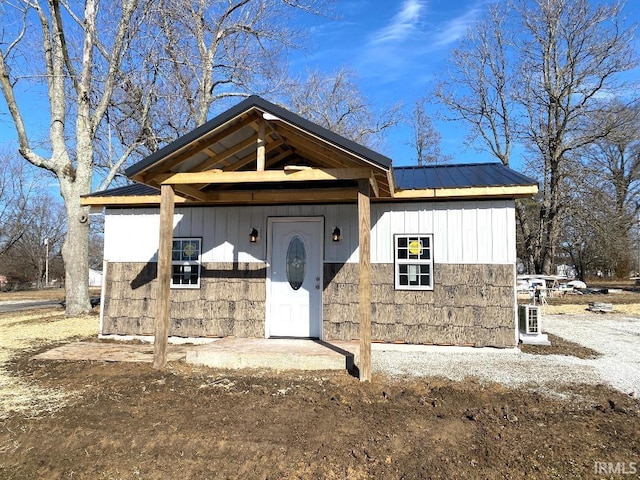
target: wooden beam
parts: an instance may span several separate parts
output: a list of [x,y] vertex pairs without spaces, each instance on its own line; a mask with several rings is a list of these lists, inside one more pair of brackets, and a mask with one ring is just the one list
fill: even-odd
[[266,167],[270,167],[271,165],[275,164],[284,159],[294,154],[292,150],[287,147],[284,147],[287,149],[268,159],[268,161]]
[[355,180],[366,179],[368,183],[372,175],[372,171],[368,168],[321,169],[317,168],[306,170],[289,172],[276,170],[268,170],[259,172],[251,171],[179,173],[160,175],[156,178],[163,184],[183,185],[196,184],[228,184],[309,181]]
[[386,173],[387,183],[390,196],[394,198],[396,190],[395,185],[395,181],[393,173],[393,169],[389,169]]
[[372,170],[371,172],[371,176],[369,177],[369,181],[372,192],[375,197],[379,197],[380,195],[378,184],[374,174]]
[[[81,198],[81,206],[108,206],[131,205],[160,205],[160,195],[141,195],[139,196],[111,196],[89,197]],[[188,199],[182,197],[176,196],[175,203],[189,203]]]
[[[273,128],[282,136],[286,138],[294,136],[295,141],[289,143],[295,147],[298,140],[302,141],[306,140],[310,144],[316,147],[321,146],[324,148],[330,146],[332,151],[336,152],[340,152],[340,156],[345,157],[349,157],[349,159],[357,159],[361,162],[371,164],[372,162],[367,158],[359,155],[336,144],[329,142],[325,139],[315,135],[308,131],[286,121],[282,120]],[[291,132],[291,136],[282,132]]]
[[[357,197],[357,190],[353,188],[318,188],[316,189],[269,189],[252,191],[230,190],[224,190],[200,193],[206,197],[202,200],[194,200],[182,198],[176,196],[175,203],[181,204],[226,204],[281,203],[298,203],[303,202],[307,203],[342,202],[353,202]],[[101,207],[111,207],[144,205],[157,206],[161,204],[161,196],[155,196],[100,197],[82,199],[82,204],[86,206]]]
[[414,189],[416,190],[397,190],[393,195],[395,199],[417,199],[436,198],[440,199],[455,198],[503,197],[518,198],[530,197],[538,193],[538,187],[535,185],[525,185],[523,186],[496,186],[474,187],[448,188]]
[[[248,155],[234,163],[225,171],[236,171],[241,169],[252,162],[256,161],[256,157],[253,151]],[[276,140],[266,145],[266,154],[277,148],[283,144],[283,140]]]
[[257,148],[256,151],[256,171],[265,171],[265,165],[266,161],[265,159],[266,155],[265,144],[266,141],[265,136],[265,123],[264,119],[260,119],[258,122]]
[[289,203],[312,202],[319,202],[338,201],[351,202],[357,198],[356,188],[324,188],[322,189],[315,189],[275,190],[271,190],[257,191],[252,194],[253,201],[257,203]]
[[[215,163],[221,163],[225,166],[230,166],[229,162],[223,159],[218,158],[219,154],[212,150],[210,146],[203,150],[203,152],[207,154],[211,159],[216,159]],[[203,170],[206,169],[205,167]]]
[[[338,159],[335,155],[331,155],[324,151],[318,148],[313,151],[313,147],[297,144],[293,147],[302,154],[306,158],[317,161],[321,161],[333,168],[348,168],[348,163]],[[379,197],[381,188],[384,191],[388,192],[388,196],[390,196],[390,192],[384,180],[380,186],[372,169],[371,182],[371,186],[375,197]],[[384,175],[389,171],[381,170],[377,172]],[[351,162],[351,166],[355,163]]]
[[313,167],[305,165],[285,165],[283,169],[286,172],[292,172],[296,171],[309,170],[313,168]]
[[374,177],[376,181],[378,188],[378,197],[391,197],[391,189],[389,185],[389,180],[388,171],[384,172],[385,171],[378,171],[374,173]]
[[341,156],[324,146],[315,145],[311,142],[306,142],[298,138],[294,139],[285,138],[285,140],[295,151],[299,151],[307,158],[316,162],[320,160],[338,168],[342,167],[347,168],[355,164],[354,160],[345,161],[346,157],[345,156]]
[[359,284],[358,288],[359,296],[359,330],[360,346],[359,353],[360,361],[358,366],[360,381],[371,381],[371,276],[370,253],[370,184],[368,179],[358,181],[358,213],[359,235]]
[[196,200],[202,201],[206,201],[207,197],[207,194],[192,186],[188,185],[182,185],[175,187],[175,191],[183,196],[192,198]]
[[166,351],[168,340],[168,330],[170,303],[170,285],[171,279],[174,205],[174,190],[172,185],[162,185],[161,190],[159,239],[157,274],[157,300],[154,336],[154,350],[153,367],[157,369],[165,368],[167,359]]
[[334,202],[353,202],[357,197],[357,190],[354,188],[320,188],[316,189],[267,190],[258,190],[251,192],[234,190],[218,191],[208,193],[208,198],[207,203],[215,203],[238,204],[273,203],[277,204],[288,203],[314,202],[321,203],[333,201]]
[[169,171],[179,164],[228,136],[234,131],[236,131],[254,122],[256,116],[250,115],[236,123],[231,125],[225,125],[223,130],[218,130],[218,133],[210,132],[203,136],[186,145],[177,151],[172,153],[173,158],[167,159],[159,164],[153,164],[149,170],[139,173],[134,176],[135,180],[145,183],[157,173]]

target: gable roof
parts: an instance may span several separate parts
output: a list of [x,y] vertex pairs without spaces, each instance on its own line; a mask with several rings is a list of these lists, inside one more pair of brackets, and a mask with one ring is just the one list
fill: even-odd
[[[153,186],[166,182],[175,182],[177,194],[200,201],[207,198],[208,192],[232,189],[239,191],[268,190],[281,178],[289,189],[314,188],[332,181],[346,180],[353,183],[353,176],[367,174],[375,191],[375,195],[390,196],[393,189],[393,180],[390,174],[391,160],[387,157],[332,132],[257,96],[252,96],[127,169],[125,173],[135,181]],[[274,172],[290,169],[299,173],[279,176]],[[301,169],[315,169],[301,174]],[[305,186],[301,183],[305,180],[310,181]],[[260,172],[253,176],[247,172]],[[215,175],[222,172],[228,175]]]
[[328,142],[339,146],[344,149],[387,169],[391,167],[392,163],[391,159],[370,149],[322,127],[284,108],[270,102],[258,96],[253,95],[186,134],[135,164],[125,170],[125,174],[131,178],[154,165],[198,139],[232,121],[243,114],[255,109],[267,114],[295,125],[305,131]]

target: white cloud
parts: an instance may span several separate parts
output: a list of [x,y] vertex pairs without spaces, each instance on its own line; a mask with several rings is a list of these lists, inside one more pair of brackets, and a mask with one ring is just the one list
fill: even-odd
[[480,15],[482,11],[481,8],[477,8],[470,9],[461,15],[452,19],[445,23],[433,40],[433,44],[438,47],[443,47],[453,43],[462,38]]
[[418,25],[421,19],[422,13],[426,6],[424,0],[404,0],[399,11],[393,17],[388,25],[374,33],[372,40],[373,44],[402,41],[415,33],[418,29]]
[[436,8],[432,0],[403,0],[387,24],[369,34],[369,40],[361,51],[356,62],[356,68],[363,77],[377,78],[377,82],[389,84],[404,78],[416,82],[418,76],[431,75],[437,64],[442,62],[450,46],[461,39],[486,7],[486,0],[465,0],[462,5],[446,8]]

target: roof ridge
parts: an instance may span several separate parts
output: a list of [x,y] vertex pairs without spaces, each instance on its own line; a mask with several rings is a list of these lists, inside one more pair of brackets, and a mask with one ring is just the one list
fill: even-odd
[[510,168],[510,167],[501,163],[501,162],[492,161],[490,162],[477,162],[471,163],[449,164],[438,164],[420,165],[398,166],[393,167],[394,170],[399,169],[413,169],[436,168],[445,168],[477,166],[491,165],[504,166]]

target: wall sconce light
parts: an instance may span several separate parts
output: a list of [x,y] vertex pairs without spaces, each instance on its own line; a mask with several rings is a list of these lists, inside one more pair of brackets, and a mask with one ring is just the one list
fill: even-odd
[[250,233],[250,242],[252,243],[256,243],[259,236],[259,233],[257,229],[253,227]]
[[341,232],[340,228],[336,226],[333,230],[332,235],[332,241],[335,242],[339,242],[341,239]]

